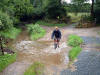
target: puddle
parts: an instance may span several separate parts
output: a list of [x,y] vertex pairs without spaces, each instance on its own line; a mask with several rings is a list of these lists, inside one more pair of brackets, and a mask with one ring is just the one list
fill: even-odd
[[65,58],[64,56],[64,64],[68,64],[69,63],[69,59],[68,54],[64,54]]

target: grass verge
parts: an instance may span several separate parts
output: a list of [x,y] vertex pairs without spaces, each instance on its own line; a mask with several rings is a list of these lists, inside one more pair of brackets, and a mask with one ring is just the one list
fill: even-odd
[[71,61],[75,61],[73,60],[78,56],[82,49],[82,47],[81,49],[78,45],[77,47],[73,47],[69,52],[69,58]]
[[44,36],[46,32],[44,29],[37,24],[33,25],[34,24],[29,24],[28,26],[27,24],[28,31],[30,35],[31,40],[36,40]]
[[77,59],[77,57],[81,51],[83,49],[79,46],[83,43],[83,39],[80,37],[76,35],[70,35],[68,38],[68,45],[72,47],[72,48],[69,52],[69,58],[72,63],[76,57]]
[[70,35],[68,38],[68,45],[74,47],[79,46],[83,43],[83,39],[80,37],[76,35]]
[[63,23],[56,23],[48,22],[41,20],[36,22],[36,23],[40,25],[49,26],[56,26],[60,27],[67,26],[69,24]]
[[13,63],[16,59],[16,54],[7,54],[0,56],[0,72],[4,70],[2,69],[5,69],[9,64]]
[[38,62],[36,62],[30,66],[25,72],[24,75],[41,75],[43,72],[44,65]]
[[21,29],[19,29],[12,27],[14,28],[9,29],[11,30],[4,31],[0,31],[0,35],[4,35],[6,37],[11,39],[15,39],[17,36],[21,31]]

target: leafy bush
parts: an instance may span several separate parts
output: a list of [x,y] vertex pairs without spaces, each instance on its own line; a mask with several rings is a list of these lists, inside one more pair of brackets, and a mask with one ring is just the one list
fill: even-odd
[[83,39],[76,35],[70,35],[68,38],[68,45],[74,47],[78,46],[83,43]]
[[13,27],[13,22],[10,18],[8,14],[7,16],[7,14],[2,12],[1,10],[0,12],[0,31],[3,30],[9,29]]
[[45,30],[37,24],[33,25],[34,24],[29,24],[28,26],[27,24],[28,31],[30,35],[32,40],[37,40],[39,38],[43,37],[45,33]]
[[94,22],[94,18],[92,16],[88,15],[82,15],[81,17],[81,21],[88,22]]
[[77,57],[80,52],[81,52],[82,48],[81,48],[79,46],[72,48],[69,52],[69,57],[72,62],[76,57]]
[[[50,18],[57,19],[58,15],[59,17],[66,16],[66,11],[63,7],[61,3],[61,0],[48,0],[48,4],[45,8],[45,11],[46,17]],[[52,11],[53,9],[53,13]]]
[[8,29],[10,30],[0,31],[0,36],[4,36],[6,38],[15,39],[21,31],[21,29],[18,29],[13,27],[13,28]]
[[[17,19],[24,20],[26,19],[27,20],[32,18],[33,13],[34,9],[31,3],[30,4],[30,0],[10,0],[8,4],[8,8],[12,11],[13,16],[17,18]],[[9,14],[11,15],[10,12]],[[8,11],[7,9],[6,11]]]
[[16,54],[11,54],[13,55],[9,54],[4,54],[6,55],[0,56],[0,72],[10,64],[14,62],[16,59]]
[[29,25],[28,24],[28,29],[30,34],[34,33],[32,34],[39,33],[41,32],[41,27],[37,24],[36,23],[33,27],[33,24]]
[[28,68],[24,74],[25,75],[41,75],[43,72],[44,65],[38,62],[36,62]]

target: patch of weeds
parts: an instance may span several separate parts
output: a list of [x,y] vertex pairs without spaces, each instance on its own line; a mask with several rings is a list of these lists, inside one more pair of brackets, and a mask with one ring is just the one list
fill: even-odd
[[36,40],[44,36],[46,32],[43,28],[38,25],[40,24],[34,24],[36,25],[32,24],[29,24],[28,26],[27,24],[27,28],[30,35],[30,37],[32,40]]
[[24,75],[42,75],[43,73],[44,65],[38,62],[33,63],[25,72]]
[[83,43],[83,39],[80,37],[76,35],[70,35],[68,38],[68,45],[74,47],[79,46]]
[[77,47],[73,47],[69,52],[69,58],[71,61],[75,61],[74,60],[78,55],[81,51],[83,49],[78,46]]
[[0,72],[4,70],[2,69],[5,69],[7,66],[15,61],[16,61],[16,54],[4,54],[6,55],[1,55],[0,58]]

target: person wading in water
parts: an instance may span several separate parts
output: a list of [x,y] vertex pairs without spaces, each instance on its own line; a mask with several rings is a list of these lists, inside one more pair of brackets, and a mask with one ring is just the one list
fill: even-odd
[[56,50],[57,46],[59,49],[59,44],[62,34],[61,36],[61,32],[57,26],[56,26],[53,32],[52,33],[52,34],[51,38],[54,39],[54,47]]

